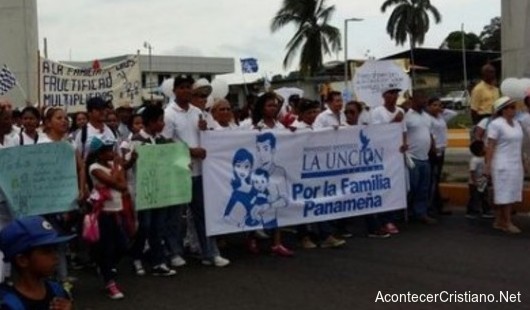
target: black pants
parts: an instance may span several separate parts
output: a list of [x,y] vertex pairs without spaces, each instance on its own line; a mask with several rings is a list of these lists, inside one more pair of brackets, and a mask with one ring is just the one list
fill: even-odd
[[439,155],[430,155],[431,175],[431,187],[429,201],[430,199],[430,206],[429,206],[431,213],[440,213],[443,209],[443,203],[439,188],[439,182],[440,184],[444,164],[445,152],[443,152]]
[[479,192],[476,185],[472,184],[469,184],[469,200],[467,206],[467,214],[477,214],[482,211],[483,215],[485,213],[489,213],[491,209],[489,198],[489,189],[487,186],[483,192]]
[[101,212],[98,219],[100,238],[95,246],[98,266],[103,277],[105,283],[115,280],[116,275],[113,271],[125,253],[127,248],[127,238],[122,222],[121,213],[117,212]]

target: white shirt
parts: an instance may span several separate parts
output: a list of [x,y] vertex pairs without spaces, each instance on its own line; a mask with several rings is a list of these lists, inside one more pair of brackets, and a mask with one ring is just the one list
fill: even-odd
[[522,147],[523,133],[519,122],[514,120],[513,126],[509,125],[507,121],[504,117],[498,117],[489,123],[488,130],[488,138],[496,141],[492,162],[492,169],[506,169],[510,170],[517,169],[522,169]]
[[102,183],[93,175],[93,171],[97,169],[97,170],[101,170],[110,176],[111,174],[111,169],[102,165],[98,163],[93,163],[89,168],[90,177],[95,188],[100,187],[108,188],[110,192],[111,199],[104,202],[103,206],[103,210],[107,212],[118,212],[123,209],[122,200],[122,194],[118,191],[107,186]]
[[77,133],[74,142],[75,147],[83,156],[86,159],[90,150],[90,144],[93,138],[97,137],[102,140],[107,140],[116,141],[116,137],[111,129],[105,124],[103,124],[103,130],[96,129],[90,122],[87,125],[87,137],[83,149],[83,144],[81,140],[82,138],[82,134],[83,130],[81,128]]
[[[27,135],[24,131],[20,131],[22,132],[16,136],[16,141],[17,145],[29,145],[38,144],[38,141],[42,138],[43,134],[37,132],[37,137],[36,141],[31,137]],[[22,137],[22,144],[21,141],[21,135]]]
[[39,133],[39,138],[36,144],[42,144],[60,142],[65,142],[69,144],[75,152],[76,150],[74,143],[66,137],[64,138],[60,141],[54,141],[45,133],[41,133],[40,135]]
[[485,146],[487,146],[488,142],[488,130],[491,119],[490,117],[485,117],[487,118],[483,118],[476,126],[481,129],[484,130],[484,134],[482,140]]
[[238,124],[231,123],[226,127],[221,126],[217,121],[214,121],[213,128],[213,130],[218,131],[225,131],[234,130],[240,128],[236,125]]
[[[391,123],[396,116],[400,113],[402,113],[405,117],[405,113],[403,109],[399,107],[396,107],[394,112],[389,111],[385,106],[379,106],[371,110],[370,116],[371,120],[371,124],[375,125],[382,124],[387,124]],[[403,132],[407,132],[407,128],[404,120],[401,121]]]
[[0,149],[2,149],[11,147],[18,146],[18,140],[11,135],[4,135],[4,144],[0,143]]
[[448,140],[448,131],[447,124],[445,119],[441,114],[436,117],[429,115],[431,119],[432,123],[432,132],[435,143],[435,146],[440,155],[447,146]]
[[264,129],[285,129],[285,126],[280,122],[276,120],[273,126],[271,127],[270,127],[262,120],[256,124],[256,127]]
[[323,128],[337,126],[341,126],[345,124],[346,122],[346,118],[343,112],[340,112],[338,116],[329,109],[326,109],[326,110],[322,112],[317,116],[313,125],[314,128]]
[[304,122],[299,120],[295,120],[291,125],[293,127],[299,129],[312,129],[312,126]]
[[[188,110],[184,110],[173,100],[165,109],[164,119],[165,125],[162,135],[167,138],[176,141],[181,141],[187,144],[188,148],[195,148],[200,147],[200,131],[198,125],[199,119],[203,114],[201,110],[190,104]],[[193,177],[202,175],[202,167],[201,160],[192,158],[192,175]]]
[[240,121],[239,128],[242,129],[253,129],[252,119],[250,118],[246,118],[246,119],[241,122]]
[[405,116],[405,121],[407,129],[407,134],[408,152],[412,158],[424,161],[429,159],[429,151],[431,147],[431,135],[433,127],[432,118],[425,112],[419,113],[413,109],[410,109]]
[[363,109],[360,114],[358,118],[358,124],[361,125],[368,125],[372,123],[371,117],[371,113],[368,111]]
[[[472,156],[472,157],[469,164],[469,170],[473,175],[476,181],[480,178],[483,177],[485,169],[485,158],[483,157]],[[469,180],[469,184],[473,184],[471,177]]]

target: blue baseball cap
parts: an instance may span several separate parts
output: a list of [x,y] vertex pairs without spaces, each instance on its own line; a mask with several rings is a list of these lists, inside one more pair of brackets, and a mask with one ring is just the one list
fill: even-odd
[[94,153],[105,147],[112,147],[116,144],[116,140],[114,139],[109,139],[97,137],[93,137],[90,142],[89,147],[89,151],[90,153]]
[[0,249],[4,255],[4,261],[10,261],[17,255],[39,246],[53,245],[63,243],[73,239],[76,235],[64,236],[59,236],[58,232],[54,229],[50,223],[41,216],[31,216],[27,217],[16,219],[11,222],[0,231]]

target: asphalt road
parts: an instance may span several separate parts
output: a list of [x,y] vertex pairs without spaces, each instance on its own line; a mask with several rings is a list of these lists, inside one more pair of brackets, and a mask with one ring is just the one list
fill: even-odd
[[[402,226],[402,233],[389,239],[381,240],[370,239],[362,236],[363,222],[357,219],[351,222],[357,233],[344,248],[304,250],[298,247],[295,258],[278,258],[265,253],[258,256],[247,253],[243,246],[243,238],[236,236],[230,236],[228,247],[222,251],[234,262],[227,268],[206,267],[190,259],[189,265],[179,269],[177,275],[172,278],[138,277],[131,274],[130,261],[126,260],[120,267],[120,282],[127,297],[120,301],[109,300],[101,290],[102,282],[90,271],[81,271],[76,274],[79,278],[76,288],[75,299],[76,309],[157,309],[240,310],[327,309],[530,309],[530,217],[523,215],[517,217],[517,221],[524,232],[516,237],[491,230],[491,220],[466,220],[461,213],[443,218],[439,225],[429,226],[412,223]],[[379,290],[383,293],[438,293],[444,291],[451,293],[491,293],[498,297],[500,291],[509,291],[514,294],[521,293],[521,303],[452,303],[448,304],[388,303],[375,303]],[[294,247],[296,238],[292,234],[288,240]]]

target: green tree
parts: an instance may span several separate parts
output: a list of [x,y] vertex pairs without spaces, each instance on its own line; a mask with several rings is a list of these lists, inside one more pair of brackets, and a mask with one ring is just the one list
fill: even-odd
[[[390,36],[399,45],[403,45],[408,39],[410,47],[411,64],[415,64],[413,51],[416,46],[424,44],[425,35],[428,31],[430,26],[430,20],[429,13],[433,16],[436,23],[441,23],[441,15],[437,8],[433,6],[429,0],[385,0],[381,7],[383,14],[390,6],[394,8],[388,20],[386,28],[387,32]],[[414,87],[416,83],[414,70],[411,70],[412,74],[412,86]]]
[[501,17],[496,17],[490,20],[490,24],[485,26],[483,30],[480,35],[480,39],[482,40],[482,49],[484,50],[501,51]]
[[[443,42],[442,46],[446,45],[447,48],[452,49],[462,49],[462,31],[452,31],[446,38]],[[474,50],[477,45],[482,46],[482,42],[478,36],[474,33],[470,32],[471,33],[465,33],[465,48],[468,50]]]
[[390,17],[387,23],[386,29],[391,38],[399,45],[403,45],[408,39],[412,49],[417,45],[421,45],[424,43],[425,35],[428,31],[430,26],[430,22],[429,13],[433,16],[436,23],[441,23],[441,15],[436,7],[432,6],[430,0],[386,0],[381,7],[381,11],[384,13],[389,7],[394,7]]
[[270,28],[273,33],[291,24],[296,27],[296,32],[286,46],[287,52],[283,62],[284,68],[289,67],[293,60],[297,55],[299,50],[301,50],[299,57],[299,69],[302,75],[314,76],[322,67],[324,54],[331,54],[340,50],[341,40],[341,35],[339,29],[327,23],[335,11],[335,6],[326,6],[326,0],[284,0],[282,6],[275,16],[272,20]]

